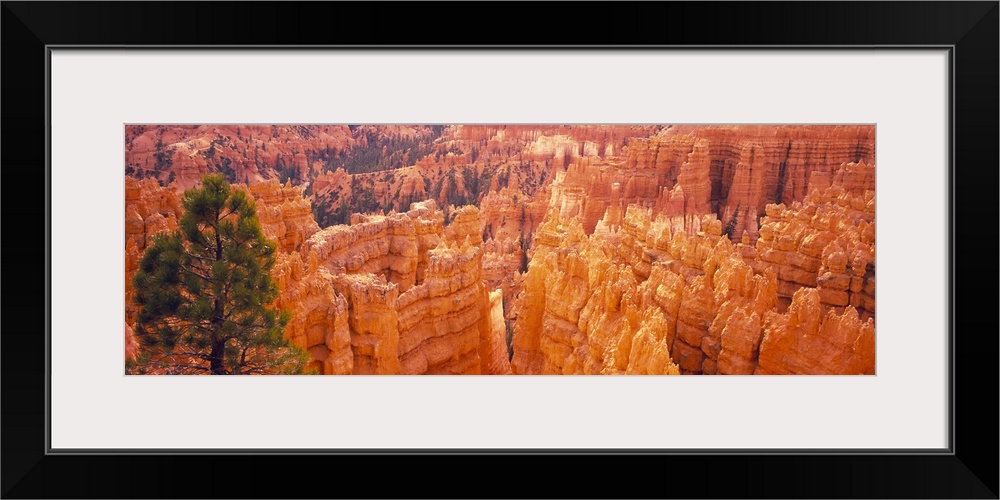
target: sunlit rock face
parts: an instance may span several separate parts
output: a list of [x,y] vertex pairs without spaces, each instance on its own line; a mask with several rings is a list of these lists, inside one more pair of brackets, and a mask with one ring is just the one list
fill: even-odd
[[125,318],[127,327],[134,322],[137,311],[134,301],[135,292],[131,281],[138,269],[142,254],[152,242],[152,237],[159,232],[177,230],[179,217],[182,212],[180,193],[170,187],[162,187],[154,179],[138,180],[126,176],[125,183]]
[[[692,234],[698,233],[701,216],[714,212],[726,227],[732,220],[733,226],[727,233],[738,241],[748,232],[752,244],[757,238],[756,220],[768,203],[790,203],[803,200],[809,191],[809,182],[812,175],[831,180],[846,162],[874,165],[874,126],[673,126],[647,139],[632,139],[619,156],[580,156],[553,184],[550,206],[557,207],[562,218],[579,217],[586,233],[592,232],[608,207],[622,208],[632,204],[654,209],[654,214],[670,216],[672,226]],[[861,170],[845,174],[848,189],[863,189],[869,179]]]
[[288,334],[295,343],[309,350],[316,367],[327,373],[384,374],[472,374],[509,372],[509,366],[497,357],[504,327],[496,323],[496,308],[503,305],[492,299],[481,277],[482,260],[481,223],[475,206],[458,208],[451,225],[443,226],[443,214],[433,201],[414,204],[408,212],[372,216],[356,215],[351,226],[338,225],[316,232],[306,240],[299,251],[275,270],[283,293],[278,303],[288,300],[289,305],[308,304],[298,315],[305,319],[290,326]]
[[763,341],[760,346],[759,362],[754,374],[874,374],[875,351],[874,346],[875,336],[873,319],[862,321],[854,307],[846,307],[839,312],[825,308],[820,302],[820,292],[810,288],[801,288],[794,296],[786,314],[771,313],[765,320]]
[[[783,373],[874,374],[874,197],[873,130],[869,127],[675,127],[647,140],[631,141],[622,159],[580,160],[554,179],[548,214],[536,233],[530,265],[514,307],[514,373],[656,373],[751,374]],[[637,339],[655,347],[640,352],[668,352],[669,363],[633,352]]]
[[515,373],[565,374],[678,373],[678,366],[670,359],[673,331],[659,307],[645,307],[654,295],[649,289],[641,287],[631,267],[616,257],[615,248],[602,239],[588,237],[577,219],[563,220],[554,210],[536,234],[536,245],[524,284],[524,288],[514,307],[517,320],[514,327],[512,367]]
[[[278,243],[279,251],[272,273],[281,291],[275,305],[292,313],[285,335],[309,353],[313,368],[328,374],[461,373],[510,373],[504,337],[502,295],[498,291],[492,298],[482,279],[482,224],[475,206],[456,208],[450,225],[444,226],[442,213],[433,201],[414,204],[409,212],[384,215],[354,215],[353,225],[340,225],[320,230],[300,189],[271,181],[233,188],[247,190],[254,201],[265,235]],[[181,209],[177,190],[159,187],[154,180],[135,181],[127,182],[126,278],[130,282],[148,238],[157,232],[176,228]],[[134,318],[126,317],[126,336],[128,340]],[[134,357],[136,346],[132,345],[127,355]]]
[[304,197],[302,188],[294,187],[288,182],[284,186],[274,180],[247,185],[248,192],[256,202],[257,214],[265,236],[279,244],[279,251],[289,253],[299,250],[304,241],[320,229],[313,217],[310,202]]
[[231,182],[254,183],[290,175],[303,179],[311,178],[323,169],[320,157],[334,157],[358,143],[347,126],[282,126],[214,125],[186,126],[182,125],[156,126],[128,126],[126,138],[126,167],[131,168],[132,174],[147,178],[155,177],[163,181],[174,180],[184,189],[196,185],[204,174],[219,171],[229,173]]
[[[515,305],[513,370],[517,373],[693,373],[716,374],[793,373],[874,373],[874,320],[863,307],[840,307],[823,300],[825,288],[798,286],[787,312],[781,312],[779,288],[790,286],[778,277],[787,271],[757,258],[756,249],[732,242],[720,234],[720,221],[706,215],[700,223],[708,230],[689,237],[683,232],[672,233],[666,216],[650,220],[648,211],[633,206],[628,209],[621,230],[585,234],[578,220],[563,221],[554,211],[540,229],[523,291]],[[797,332],[808,337],[803,340],[788,332]],[[813,323],[804,322],[806,317],[816,317]],[[833,258],[835,266],[843,262]]]

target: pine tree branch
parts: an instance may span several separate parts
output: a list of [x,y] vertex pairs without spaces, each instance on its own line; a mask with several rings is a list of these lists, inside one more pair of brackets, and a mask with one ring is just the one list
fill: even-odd
[[182,264],[181,268],[190,273],[210,283],[214,282],[213,278],[202,274],[195,270],[195,268],[190,266],[186,266]]

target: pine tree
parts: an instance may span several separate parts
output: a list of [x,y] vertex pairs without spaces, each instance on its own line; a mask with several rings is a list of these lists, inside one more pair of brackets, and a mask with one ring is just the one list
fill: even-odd
[[740,206],[738,203],[731,218],[726,226],[723,230],[723,234],[729,238],[732,242],[733,238],[734,232],[738,223],[738,218]]
[[184,212],[179,222],[180,230],[155,235],[142,258],[133,281],[139,308],[135,332],[143,348],[141,363],[145,369],[163,373],[203,373],[220,374],[287,373],[300,371],[305,361],[305,353],[284,340],[283,332],[290,316],[269,306],[278,296],[277,286],[268,275],[275,261],[276,244],[265,239],[256,215],[255,206],[244,191],[231,188],[222,175],[212,174],[202,178],[202,187],[187,190],[182,200]]
[[525,237],[523,226],[522,227],[519,238],[519,243],[521,251],[521,258],[520,269],[519,269],[522,274],[527,272],[528,268],[530,262],[528,257],[527,252],[530,246],[530,243]]

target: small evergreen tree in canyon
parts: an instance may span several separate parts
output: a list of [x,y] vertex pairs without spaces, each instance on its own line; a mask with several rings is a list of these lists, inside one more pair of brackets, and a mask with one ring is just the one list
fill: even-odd
[[173,374],[204,373],[217,374],[298,373],[305,363],[305,353],[285,340],[282,334],[290,316],[269,306],[279,293],[269,274],[275,262],[276,244],[265,239],[253,203],[242,190],[233,189],[220,174],[204,176],[201,187],[186,191],[182,200],[184,211],[177,231],[156,234],[142,258],[134,280],[138,310],[135,333],[142,347],[140,370]]

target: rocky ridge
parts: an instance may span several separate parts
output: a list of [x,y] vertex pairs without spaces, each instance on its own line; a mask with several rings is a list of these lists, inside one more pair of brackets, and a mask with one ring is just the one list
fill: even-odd
[[[587,234],[592,232],[609,207],[620,209],[635,204],[671,218],[672,228],[694,234],[700,231],[701,216],[714,213],[723,221],[726,233],[738,241],[748,232],[752,243],[756,242],[757,222],[767,204],[801,202],[809,191],[809,182],[813,175],[830,179],[846,163],[874,165],[874,126],[672,126],[649,139],[632,139],[619,157],[581,157],[553,182],[550,206],[558,207],[561,218],[579,217]],[[852,173],[849,181],[863,185],[867,182],[865,175]]]
[[[655,212],[655,206],[628,205],[623,216],[609,208],[589,236],[575,210],[568,219],[556,202],[537,233],[530,266],[524,280],[524,291],[514,305],[513,365],[514,373],[656,373],[753,374],[779,373],[874,374],[874,219],[873,168],[863,163],[840,164],[832,176],[814,175],[810,193],[799,202],[766,206],[755,245],[747,232],[735,245],[723,233],[723,225],[714,213],[699,217],[695,234],[689,234],[690,224],[678,225],[672,215]],[[649,352],[668,353],[669,362],[633,352],[637,341]]]

